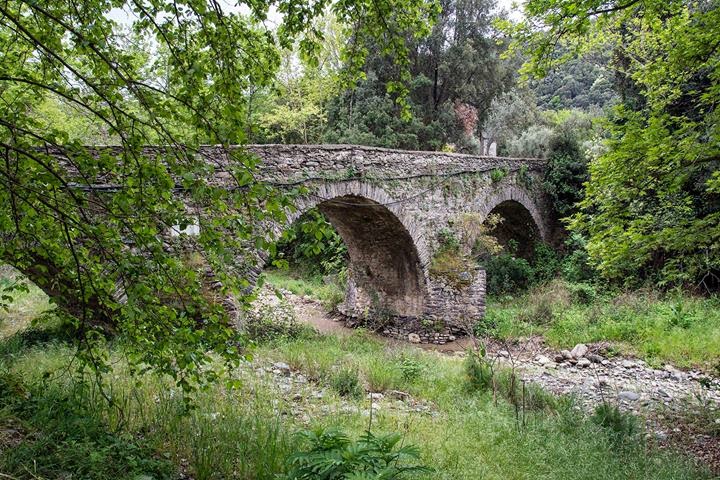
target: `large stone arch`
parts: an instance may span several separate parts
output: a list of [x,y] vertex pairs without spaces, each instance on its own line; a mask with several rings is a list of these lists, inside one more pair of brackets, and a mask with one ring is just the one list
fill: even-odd
[[290,224],[311,208],[317,207],[336,229],[347,246],[350,258],[348,285],[345,301],[341,308],[346,315],[359,316],[380,311],[394,316],[419,317],[423,314],[428,292],[428,273],[429,255],[425,242],[422,229],[413,219],[406,216],[400,206],[400,202],[378,187],[360,181],[342,181],[318,184],[311,193],[298,199],[295,203],[296,209],[287,217]]

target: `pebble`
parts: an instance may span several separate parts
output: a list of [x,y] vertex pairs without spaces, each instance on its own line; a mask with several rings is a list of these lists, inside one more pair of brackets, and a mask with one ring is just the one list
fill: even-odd
[[602,364],[604,360],[602,356],[595,354],[589,354],[588,356],[587,354],[587,359],[594,363],[601,364]]
[[538,355],[535,359],[536,362],[541,365],[545,365],[551,363],[552,361],[550,358],[544,355]]
[[290,376],[291,372],[291,369],[289,365],[283,362],[277,362],[272,364],[273,369],[286,376]]

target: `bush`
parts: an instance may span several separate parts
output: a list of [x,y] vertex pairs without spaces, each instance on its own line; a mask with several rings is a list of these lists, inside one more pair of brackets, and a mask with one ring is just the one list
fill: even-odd
[[532,302],[529,309],[524,311],[519,315],[519,319],[524,322],[534,325],[542,326],[543,325],[548,325],[554,320],[553,304],[544,296],[540,296],[538,300]]
[[570,283],[568,287],[570,291],[573,302],[583,305],[590,305],[596,300],[597,296],[597,292],[594,286],[586,283]]
[[496,321],[486,315],[478,320],[474,327],[473,331],[475,336],[480,337],[493,337],[496,335],[498,326]]
[[487,276],[487,292],[492,295],[499,295],[515,293],[525,289],[530,285],[533,275],[533,269],[527,260],[516,257],[508,253],[504,253],[490,258],[485,262],[485,268]]
[[26,385],[21,379],[2,374],[0,378],[0,403],[3,407],[3,418],[12,421],[16,419],[23,427],[19,432],[18,443],[4,449],[0,448],[0,470],[10,478],[74,478],[95,479],[142,478],[169,479],[177,477],[176,468],[169,460],[159,459],[146,440],[127,434],[110,432],[96,413],[78,401],[79,391],[68,393],[49,388],[46,384]]
[[342,368],[332,375],[330,382],[333,389],[340,395],[344,397],[350,397],[357,398],[361,396],[363,392],[361,387],[357,370],[348,368]]
[[490,390],[494,387],[493,382],[494,373],[492,367],[485,358],[484,353],[468,352],[465,362],[465,369],[467,386],[469,391],[485,391]]
[[534,247],[534,255],[532,261],[532,282],[544,282],[556,278],[561,269],[561,262],[559,254],[550,246],[541,242],[537,242]]
[[423,365],[419,362],[413,358],[403,353],[400,360],[400,368],[402,375],[403,379],[407,382],[412,382],[416,380],[420,375],[424,369]]
[[376,357],[369,362],[366,374],[367,381],[370,391],[375,392],[381,392],[392,389],[398,388],[402,383],[402,373],[398,365],[382,357]]
[[535,410],[553,410],[557,407],[558,401],[555,396],[533,383],[523,383],[514,370],[507,368],[500,368],[496,369],[485,359],[484,352],[470,352],[465,360],[466,384],[469,391],[493,391],[498,393],[514,406]]
[[490,176],[492,183],[497,183],[501,181],[507,176],[508,172],[506,169],[501,169],[495,168],[497,169],[493,169],[490,173]]
[[589,263],[589,258],[586,247],[586,239],[577,233],[573,233],[565,242],[565,250],[569,252],[561,261],[561,271],[563,278],[571,282],[585,282],[593,280],[597,277],[597,273]]
[[418,474],[432,473],[431,469],[418,463],[420,456],[418,448],[412,445],[400,445],[401,436],[396,433],[378,436],[368,431],[356,441],[352,441],[347,435],[336,429],[317,429],[299,432],[301,436],[310,444],[308,449],[291,455],[288,460],[288,474],[284,477],[288,480],[346,480],[377,479],[390,480],[410,478]]
[[293,307],[285,298],[280,298],[274,293],[266,289],[260,292],[251,310],[247,312],[243,328],[244,332],[250,339],[260,342],[282,339],[305,338],[313,336],[316,331],[310,326],[297,320]]
[[311,209],[306,212],[287,230],[283,233],[283,237],[277,244],[275,253],[271,259],[275,264],[285,264],[292,263],[293,267],[313,275],[323,275],[340,273],[346,265],[348,256],[347,249],[342,239],[335,229],[317,209]]

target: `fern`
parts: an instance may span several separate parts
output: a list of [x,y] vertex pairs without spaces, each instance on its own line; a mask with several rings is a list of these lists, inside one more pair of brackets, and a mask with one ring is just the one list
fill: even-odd
[[287,480],[389,480],[410,478],[415,474],[432,472],[429,468],[417,463],[420,457],[420,449],[411,445],[400,446],[401,435],[395,433],[377,436],[368,431],[356,441],[352,441],[347,435],[337,429],[320,429],[301,431],[300,435],[309,443],[309,449],[292,455],[288,458],[289,472],[286,477]]

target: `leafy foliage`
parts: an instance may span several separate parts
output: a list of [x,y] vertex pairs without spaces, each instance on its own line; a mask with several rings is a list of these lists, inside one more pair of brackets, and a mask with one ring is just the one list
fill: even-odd
[[330,379],[330,383],[333,388],[339,395],[344,396],[357,398],[361,396],[363,392],[360,382],[358,372],[357,370],[349,368],[342,368],[334,373]]
[[354,441],[337,429],[318,429],[310,431],[304,431],[300,433],[309,443],[308,450],[294,454],[289,459],[289,471],[286,477],[289,480],[311,479],[316,480],[387,480],[409,478],[422,473],[431,473],[430,469],[415,462],[419,459],[419,450],[413,445],[399,445],[401,438],[400,434],[376,435],[369,431],[360,436],[358,440]]
[[5,474],[14,478],[27,478],[28,472],[31,476],[47,478],[70,475],[91,479],[139,478],[145,476],[160,479],[170,479],[176,476],[176,469],[168,460],[156,458],[146,442],[138,441],[131,436],[108,431],[99,418],[85,406],[76,403],[77,397],[42,385],[29,385],[15,375],[5,372],[0,375],[0,406],[4,407],[0,423],[11,422],[20,430],[16,432],[21,439],[9,448],[0,449],[0,463]]
[[344,272],[348,254],[346,245],[335,229],[317,209],[312,209],[305,213],[288,229],[284,231],[281,239],[278,243],[277,252],[273,260],[275,263],[292,262],[292,266],[311,274],[319,274],[324,275]]
[[[280,52],[296,44],[303,59],[314,65],[324,32],[315,20],[330,8],[350,42],[344,52],[346,82],[353,82],[368,53],[361,47],[373,39],[388,58],[398,61],[398,80],[387,84],[402,100],[409,57],[404,32],[427,33],[436,10],[433,4],[414,0],[311,2],[292,0],[246,2],[247,14],[228,12],[220,3],[202,0],[110,2],[102,1],[71,2],[14,0],[0,5],[0,48],[4,53],[0,76],[0,260],[16,267],[46,291],[72,322],[82,361],[100,371],[107,367],[100,345],[108,333],[121,332],[127,344],[129,357],[137,367],[155,366],[189,390],[208,377],[212,350],[232,361],[238,357],[235,335],[223,304],[230,295],[240,295],[240,302],[247,302],[248,272],[254,261],[248,247],[272,250],[273,239],[257,225],[264,221],[283,220],[289,199],[255,179],[256,159],[228,144],[243,142],[249,129],[250,91],[271,87],[281,62]],[[49,101],[81,111],[86,122],[121,148],[89,149],[55,117],[44,117]],[[197,150],[200,143],[216,144],[223,164],[211,163]],[[273,7],[283,14],[281,24],[272,33],[264,22]],[[199,236],[168,238],[171,230],[182,231],[189,225],[199,225]],[[124,29],[111,19],[112,8],[132,12]],[[213,180],[223,170],[233,187],[221,189]],[[144,145],[166,145],[148,151]]]
[[427,36],[409,39],[410,68],[409,96],[406,107],[414,115],[409,119],[396,104],[395,98],[386,91],[385,85],[397,69],[388,62],[378,45],[371,42],[366,47],[371,54],[364,69],[365,76],[356,90],[344,92],[329,103],[329,128],[326,140],[331,142],[364,144],[398,148],[439,150],[450,144],[453,151],[478,153],[481,148],[477,126],[482,124],[490,103],[511,82],[512,70],[500,62],[499,53],[502,47],[491,26],[493,3],[485,0],[473,1],[439,0],[440,12],[432,29]]
[[[590,258],[606,278],[632,283],[641,278],[655,278],[662,285],[681,284],[699,286],[708,291],[718,288],[717,272],[720,265],[720,196],[714,177],[719,167],[718,112],[720,61],[717,40],[720,30],[720,10],[712,1],[693,4],[680,1],[621,2],[538,0],[525,3],[526,21],[514,27],[505,25],[515,36],[513,48],[529,46],[529,59],[522,71],[540,76],[577,54],[601,48],[614,50],[614,65],[622,101],[613,114],[608,150],[590,163],[590,176],[581,212],[575,216],[571,228],[587,235]],[[556,50],[558,43],[566,48],[561,53]]]

